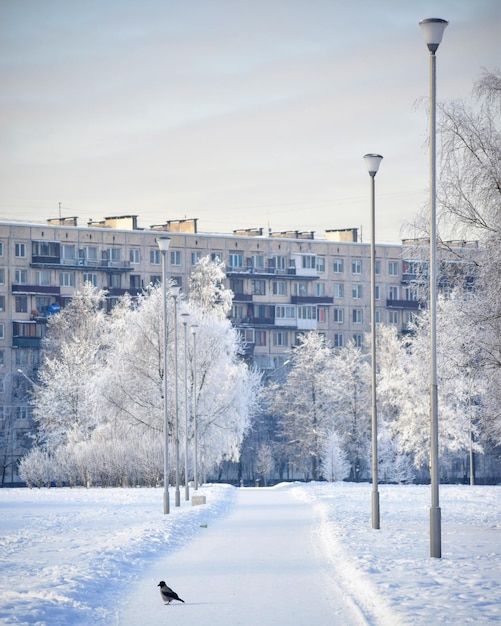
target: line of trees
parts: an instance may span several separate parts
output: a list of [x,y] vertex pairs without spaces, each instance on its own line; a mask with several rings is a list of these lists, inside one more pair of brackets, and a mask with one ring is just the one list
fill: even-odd
[[[136,301],[124,296],[109,316],[104,313],[104,293],[87,283],[63,310],[51,319],[39,374],[39,384],[33,392],[34,417],[37,425],[36,446],[21,460],[19,475],[30,485],[50,484],[87,485],[159,485],[163,469],[164,380],[163,337],[163,287],[153,285]],[[196,418],[198,441],[198,466],[202,476],[213,471],[222,460],[237,460],[242,439],[256,410],[261,381],[258,373],[248,368],[239,357],[241,346],[239,335],[227,318],[232,294],[222,286],[223,268],[207,259],[202,260],[192,277],[189,299],[168,297],[168,390],[170,458],[179,450],[179,468],[184,472],[185,415],[188,410],[188,448],[193,452],[194,422]],[[182,313],[189,313],[189,323],[196,333],[196,355],[192,337],[185,341]],[[190,479],[194,460],[190,453],[189,463]]]

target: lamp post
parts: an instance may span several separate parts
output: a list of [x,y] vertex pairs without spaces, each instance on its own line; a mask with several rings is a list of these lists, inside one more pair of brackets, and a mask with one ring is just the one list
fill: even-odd
[[163,258],[162,271],[163,305],[163,360],[164,372],[163,370],[164,396],[164,481],[163,504],[163,514],[170,514],[169,497],[169,460],[168,456],[169,438],[168,409],[168,390],[167,371],[168,367],[167,340],[167,253],[170,242],[170,237],[158,237],[157,242]]
[[381,155],[372,153],[364,155],[364,157],[371,181],[371,296],[371,395],[372,417],[372,496],[371,500],[372,506],[372,529],[380,529],[380,513],[378,483],[378,461],[377,438],[377,408],[376,385],[376,325],[375,312],[376,312],[375,265],[375,177],[378,171],[380,163],[383,158]]
[[437,258],[436,207],[436,52],[441,42],[444,31],[448,24],[446,20],[438,18],[428,18],[419,22],[427,46],[430,53],[430,150],[429,154],[430,166],[430,333],[430,467],[431,489],[430,528],[430,557],[441,558],[441,511],[439,505],[438,434],[438,401],[437,378],[437,331],[436,327],[437,313]]
[[178,331],[177,314],[178,298],[180,293],[180,289],[177,285],[172,288],[172,296],[174,300],[174,335],[175,376],[175,506],[180,507],[180,476],[179,465],[180,461],[179,446],[179,406],[178,383]]
[[193,338],[193,412],[194,443],[194,489],[198,491],[198,443],[197,420],[197,376],[196,378],[197,370],[197,346],[196,341],[197,325],[193,324],[191,327]]
[[188,456],[188,438],[189,420],[188,397],[188,351],[187,332],[188,322],[190,317],[190,313],[182,313],[182,320],[184,328],[184,371],[185,393],[185,501],[189,501],[189,486],[188,473],[189,469]]

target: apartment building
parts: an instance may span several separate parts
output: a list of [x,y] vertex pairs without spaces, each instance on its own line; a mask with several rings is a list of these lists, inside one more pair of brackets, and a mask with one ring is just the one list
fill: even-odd
[[[322,239],[315,239],[314,233],[293,231],[264,234],[261,228],[235,231],[231,234],[198,233],[196,219],[169,221],[161,225],[139,228],[136,215],[111,217],[79,227],[77,217],[48,220],[45,224],[0,222],[0,454],[4,454],[2,485],[17,482],[16,461],[31,444],[32,424],[28,399],[31,385],[35,384],[42,340],[46,332],[48,318],[66,306],[73,293],[86,282],[107,290],[108,309],[126,292],[136,296],[146,285],[162,280],[162,259],[156,238],[167,233],[171,239],[168,255],[168,274],[185,292],[190,273],[201,258],[207,256],[225,263],[227,285],[235,294],[230,318],[245,340],[247,361],[261,369],[272,371],[283,364],[302,332],[315,329],[325,334],[333,346],[341,348],[351,340],[360,346],[370,327],[370,245],[358,241],[357,229],[329,230]],[[376,322],[396,325],[399,332],[405,332],[410,318],[418,309],[413,268],[417,261],[405,259],[406,245],[376,245]]]

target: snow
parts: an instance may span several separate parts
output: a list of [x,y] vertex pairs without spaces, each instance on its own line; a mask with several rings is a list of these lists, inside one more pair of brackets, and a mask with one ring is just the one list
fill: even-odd
[[[351,483],[292,483],[270,488],[236,488],[226,485],[206,485],[197,492],[208,500],[206,505],[192,506],[181,497],[181,507],[171,507],[171,515],[162,515],[162,489],[0,489],[0,624],[138,626],[147,623],[242,625],[311,624],[375,625],[492,624],[501,622],[501,490],[500,486],[441,485],[439,494],[442,513],[442,559],[429,558],[429,485],[380,485],[381,530],[371,529],[371,485]],[[163,606],[157,584],[163,579],[187,602]]]

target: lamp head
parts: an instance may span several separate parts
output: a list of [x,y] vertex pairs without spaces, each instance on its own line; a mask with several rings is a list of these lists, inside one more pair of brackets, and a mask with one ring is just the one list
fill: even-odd
[[434,54],[438,48],[441,42],[444,31],[448,24],[448,21],[440,18],[427,18],[420,21],[419,24],[421,26],[425,42],[430,52]]
[[168,250],[170,242],[170,238],[165,236],[163,236],[157,238],[157,243],[161,252],[164,253]]
[[374,177],[378,171],[380,163],[383,158],[382,156],[378,154],[370,153],[363,156],[366,163],[367,168],[370,176]]

